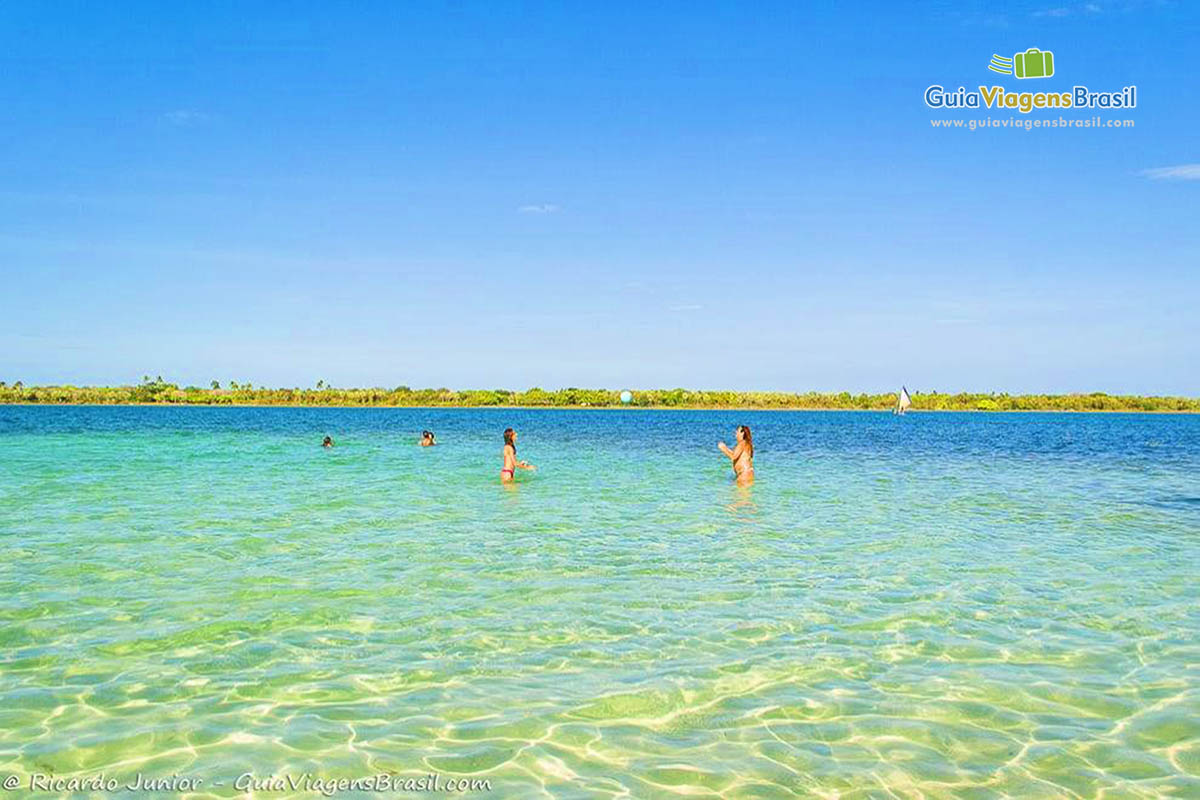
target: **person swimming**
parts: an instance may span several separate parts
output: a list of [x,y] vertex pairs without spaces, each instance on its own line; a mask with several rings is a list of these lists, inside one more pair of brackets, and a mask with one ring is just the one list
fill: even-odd
[[523,461],[517,460],[515,444],[517,434],[511,427],[504,430],[504,446],[502,452],[503,463],[500,475],[502,483],[511,483],[515,477],[515,468],[533,470],[537,468]]
[[327,435],[323,438],[322,447],[327,448],[331,448],[335,445],[331,437]]
[[423,430],[421,438],[419,442],[420,446],[425,447],[433,446],[437,444],[434,434],[428,430]]
[[747,485],[753,482],[754,478],[753,456],[754,448],[751,432],[748,426],[740,425],[735,430],[736,446],[731,450],[723,441],[718,443],[719,450],[731,460],[736,478],[736,482],[740,485]]

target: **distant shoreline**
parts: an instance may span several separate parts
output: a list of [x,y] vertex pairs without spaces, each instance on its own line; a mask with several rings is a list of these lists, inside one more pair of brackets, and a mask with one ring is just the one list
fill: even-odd
[[[322,385],[312,389],[255,387],[233,383],[226,389],[214,382],[212,388],[182,387],[159,379],[135,385],[110,387],[32,386],[0,383],[0,405],[345,408],[394,408],[439,409],[460,408],[610,410],[784,411],[889,411],[897,405],[897,393],[877,394],[708,391],[677,389],[632,390],[630,404],[621,403],[622,391],[572,388],[554,390],[530,389],[525,391],[487,390],[414,389],[408,387],[340,389]],[[1036,394],[911,392],[911,412],[943,411],[960,412],[1163,413],[1200,413],[1200,398],[1165,396],[1110,395],[1105,393],[1071,394]]]
[[[14,402],[0,401],[0,407],[89,408],[237,409],[258,408],[340,410],[425,410],[432,411],[455,410],[535,411],[656,412],[679,411],[702,411],[808,413],[814,412],[835,413],[891,414],[889,409],[867,408],[724,406],[640,406],[636,405],[602,406],[458,405],[372,405],[344,404],[340,405],[245,403],[172,403],[152,402],[130,403],[70,402],[63,403],[41,402]],[[944,409],[909,409],[906,415],[937,414],[943,413],[992,415],[997,414],[1097,414],[1185,415],[1200,414],[1200,409],[1040,409]]]

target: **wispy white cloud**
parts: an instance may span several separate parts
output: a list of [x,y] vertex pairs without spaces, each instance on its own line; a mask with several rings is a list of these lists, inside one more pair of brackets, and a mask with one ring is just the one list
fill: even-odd
[[1004,14],[950,11],[945,14],[947,18],[955,21],[962,26],[969,27],[1008,28],[1010,24],[1008,18]]
[[178,109],[162,113],[160,119],[168,124],[179,127],[188,127],[198,125],[210,121],[212,116],[204,112],[192,109]]
[[533,204],[521,206],[517,209],[519,213],[526,214],[533,214],[542,215],[555,213],[560,210],[558,206],[553,204]]
[[1083,3],[1083,4],[1050,8],[1032,12],[1032,16],[1039,17],[1061,18],[1076,15],[1093,15],[1105,13],[1105,7],[1098,3],[1094,2]]
[[1179,165],[1142,170],[1140,174],[1153,180],[1200,180],[1200,164],[1184,164]]

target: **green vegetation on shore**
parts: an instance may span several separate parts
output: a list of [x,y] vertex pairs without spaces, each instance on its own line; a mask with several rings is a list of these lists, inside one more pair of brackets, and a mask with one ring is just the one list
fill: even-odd
[[[335,388],[318,381],[317,388],[267,388],[231,382],[223,388],[216,380],[207,388],[175,384],[147,377],[139,385],[108,387],[30,386],[0,382],[0,404],[116,404],[401,407],[469,407],[504,406],[555,407],[621,407],[619,390],[569,388],[550,391],[537,388],[519,392],[504,390],[469,390],[393,388]],[[1200,398],[1170,397],[1115,396],[1102,393],[1054,395],[1020,395],[965,393],[949,394],[932,391],[911,393],[913,410],[1003,411],[1067,411],[1200,412]],[[647,408],[706,408],[884,410],[892,408],[898,399],[895,393],[876,394],[704,391],[675,389],[633,391],[633,406]]]

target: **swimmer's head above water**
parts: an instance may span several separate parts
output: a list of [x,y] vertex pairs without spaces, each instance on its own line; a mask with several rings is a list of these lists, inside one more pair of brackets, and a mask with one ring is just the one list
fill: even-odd
[[326,448],[330,448],[334,446],[334,442],[330,436],[325,436],[321,445]]
[[427,430],[423,430],[421,436],[420,445],[424,447],[427,446],[432,446],[436,444],[436,440],[432,431]]

